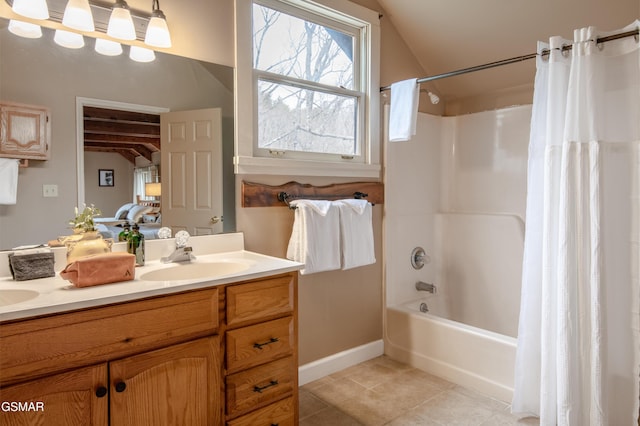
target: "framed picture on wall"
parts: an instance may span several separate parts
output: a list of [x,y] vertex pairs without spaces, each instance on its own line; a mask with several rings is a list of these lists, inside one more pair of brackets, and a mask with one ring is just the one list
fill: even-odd
[[113,187],[114,185],[114,170],[112,169],[99,169],[99,186],[102,187]]

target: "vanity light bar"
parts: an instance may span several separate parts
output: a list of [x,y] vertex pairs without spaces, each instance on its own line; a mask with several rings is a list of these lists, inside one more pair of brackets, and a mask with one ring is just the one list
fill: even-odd
[[[101,32],[106,34],[111,13],[114,2],[112,1],[89,0],[89,4],[92,12],[96,31]],[[148,25],[152,15],[149,13],[134,9],[130,9],[132,19],[135,29],[136,39],[144,42],[145,37]],[[66,5],[68,0],[47,0],[49,8],[49,20],[59,23],[62,23],[63,18]],[[9,6],[13,6],[13,0],[4,0]]]

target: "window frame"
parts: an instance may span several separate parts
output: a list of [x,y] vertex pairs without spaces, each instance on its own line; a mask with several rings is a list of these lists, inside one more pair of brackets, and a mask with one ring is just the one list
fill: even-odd
[[[262,174],[380,178],[381,167],[380,163],[379,72],[379,20],[376,12],[344,0],[322,0],[322,4],[306,0],[236,0],[236,145],[234,165],[236,174]],[[281,151],[258,147],[258,83],[260,79],[336,94],[356,97],[358,112],[358,122],[355,129],[359,144],[359,155],[350,156],[296,151]],[[354,49],[354,89],[337,88],[317,83],[310,84],[306,81],[259,70],[253,68],[253,33],[252,12],[254,3],[351,34],[358,33],[358,45]]]

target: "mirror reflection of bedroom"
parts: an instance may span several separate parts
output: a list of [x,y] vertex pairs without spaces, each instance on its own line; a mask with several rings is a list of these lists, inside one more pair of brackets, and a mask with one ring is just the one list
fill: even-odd
[[86,204],[100,208],[102,216],[95,218],[96,228],[106,238],[112,238],[116,241],[125,224],[137,223],[146,239],[155,239],[162,222],[161,208],[160,137],[160,115],[104,108],[83,106],[84,124],[84,146],[85,190]]

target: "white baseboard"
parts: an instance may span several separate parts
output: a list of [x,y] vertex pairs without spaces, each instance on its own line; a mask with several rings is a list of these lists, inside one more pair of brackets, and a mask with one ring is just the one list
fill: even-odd
[[303,385],[357,364],[384,354],[384,343],[382,339],[343,351],[301,366],[299,368],[299,386]]

